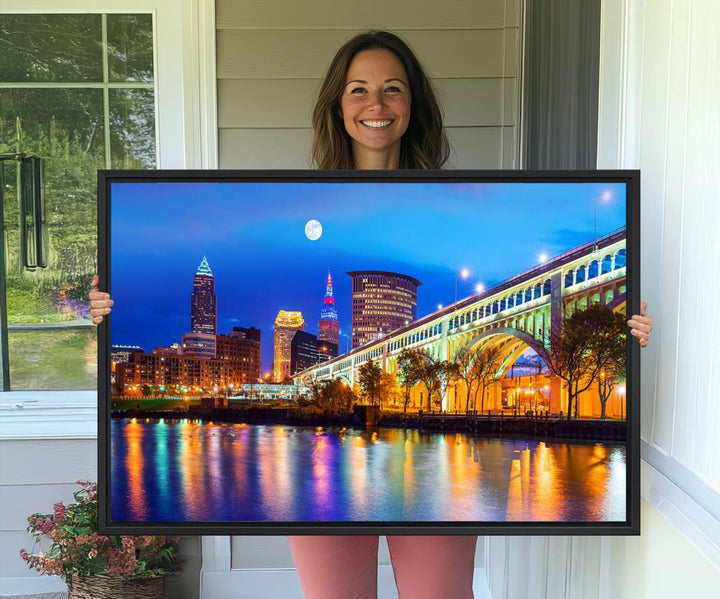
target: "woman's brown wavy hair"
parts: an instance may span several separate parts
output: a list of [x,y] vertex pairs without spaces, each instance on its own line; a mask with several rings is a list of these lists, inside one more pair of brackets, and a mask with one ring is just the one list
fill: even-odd
[[313,110],[312,119],[314,134],[312,149],[312,162],[315,167],[323,170],[354,169],[354,163],[350,138],[345,129],[341,114],[340,101],[346,82],[347,71],[352,60],[360,52],[365,50],[384,49],[393,52],[402,63],[408,76],[411,95],[411,113],[407,130],[401,139],[400,169],[440,169],[449,157],[449,145],[442,126],[442,112],[438,103],[430,80],[409,46],[396,35],[386,31],[371,31],[355,35],[337,51],[328,69]]

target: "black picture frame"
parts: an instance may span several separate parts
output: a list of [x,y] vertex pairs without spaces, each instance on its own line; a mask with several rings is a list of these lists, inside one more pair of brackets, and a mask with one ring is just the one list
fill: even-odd
[[[111,401],[111,338],[112,318],[110,314],[99,327],[98,392],[98,439],[99,531],[105,534],[221,535],[229,534],[260,535],[350,534],[455,535],[640,535],[640,346],[631,335],[627,334],[626,423],[625,453],[626,457],[625,521],[432,521],[315,521],[117,521],[112,518]],[[560,171],[229,171],[191,170],[124,171],[111,170],[98,172],[98,224],[100,289],[113,293],[111,258],[113,248],[112,185],[127,183],[279,183],[333,183],[354,184],[377,183],[386,184],[421,183],[479,184],[490,183],[619,183],[625,186],[626,219],[625,226],[627,256],[625,301],[627,314],[640,313],[640,173],[636,170]]]

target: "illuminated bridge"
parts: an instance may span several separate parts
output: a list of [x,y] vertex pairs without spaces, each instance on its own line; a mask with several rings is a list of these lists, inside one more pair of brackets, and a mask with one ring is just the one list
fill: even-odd
[[[465,352],[476,347],[500,346],[504,358],[500,367],[502,376],[527,349],[531,348],[541,355],[544,349],[549,349],[551,323],[559,323],[564,316],[595,303],[601,303],[616,311],[625,309],[626,273],[626,254],[625,231],[624,227],[594,242],[587,243],[555,257],[541,265],[521,273],[481,293],[468,297],[419,319],[377,340],[295,375],[295,384],[306,384],[338,377],[354,385],[359,367],[369,360],[376,360],[386,373],[397,373],[397,357],[404,348],[426,350],[434,359],[454,361]],[[554,409],[559,409],[560,396],[559,379],[553,381]]]

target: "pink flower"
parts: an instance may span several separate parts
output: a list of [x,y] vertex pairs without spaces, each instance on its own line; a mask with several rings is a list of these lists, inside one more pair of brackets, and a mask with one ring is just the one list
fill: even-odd
[[65,519],[66,511],[66,506],[61,502],[54,505],[54,520],[57,522],[61,521]]
[[43,565],[44,571],[48,574],[63,574],[63,568],[62,559],[58,557],[55,558],[50,558],[46,559]]
[[48,534],[53,527],[53,522],[50,520],[46,520],[40,517],[36,519],[34,526],[37,530],[43,534]]
[[121,543],[123,548],[128,549],[134,549],[135,547],[135,542],[133,538],[128,536],[123,536],[121,539]]
[[129,552],[125,550],[112,548],[108,550],[108,573],[116,575],[129,575],[134,573],[137,566],[137,561],[134,552]]
[[[20,556],[30,568],[42,574],[59,574],[64,577],[83,576],[96,572],[126,576],[135,574],[138,569],[138,559],[143,560],[155,555],[160,563],[151,567],[143,562],[142,573],[147,574],[162,573],[168,570],[179,570],[180,566],[174,551],[160,551],[169,541],[168,537],[144,536],[104,536],[92,530],[97,511],[97,485],[88,481],[78,481],[82,489],[74,493],[75,502],[67,506],[61,502],[55,504],[50,515],[35,513],[28,517],[28,530],[37,540],[46,542],[50,547],[32,554],[24,548],[19,551]],[[77,534],[78,530],[89,533]]]

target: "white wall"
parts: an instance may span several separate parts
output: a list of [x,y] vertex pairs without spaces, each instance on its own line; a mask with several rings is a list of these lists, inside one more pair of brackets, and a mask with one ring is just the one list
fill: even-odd
[[716,230],[720,220],[720,110],[717,103],[720,96],[720,3],[715,0],[604,0],[602,14],[598,168],[640,168],[642,180],[642,293],[656,322],[650,345],[642,354],[642,536],[617,538],[489,539],[487,543],[487,569],[493,598],[531,598],[594,599],[715,597],[720,586],[720,454],[716,447],[720,432],[720,403],[717,392],[720,381],[720,317],[714,305],[720,289],[720,239]]

